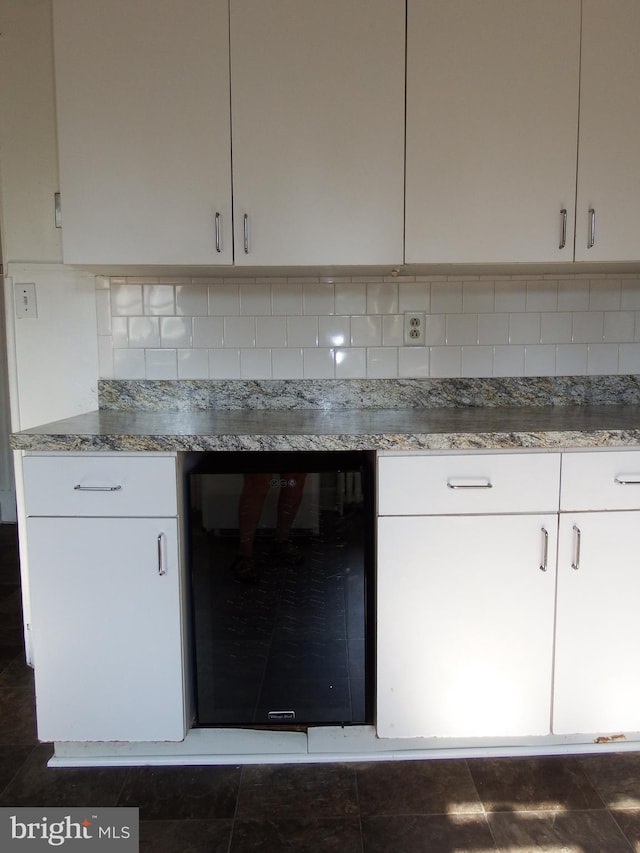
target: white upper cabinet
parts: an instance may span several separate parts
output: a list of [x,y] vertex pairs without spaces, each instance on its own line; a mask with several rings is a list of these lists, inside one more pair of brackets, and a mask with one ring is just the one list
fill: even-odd
[[[64,261],[68,263],[175,264],[232,264],[232,245],[228,41],[228,4],[224,0],[54,0],[54,36]],[[220,252],[215,246],[218,229]]]
[[231,61],[235,263],[240,265],[301,264],[394,264],[403,261],[403,224],[405,0],[276,0],[231,0]]
[[635,0],[583,0],[582,51],[582,77],[580,97],[580,127],[576,238],[576,261],[626,261],[640,259],[640,49],[640,4]]
[[406,262],[547,262],[573,259],[573,247],[580,56],[580,0],[409,0],[407,36]]

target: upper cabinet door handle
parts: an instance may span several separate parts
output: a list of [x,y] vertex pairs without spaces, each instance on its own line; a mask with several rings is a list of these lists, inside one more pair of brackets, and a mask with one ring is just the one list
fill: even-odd
[[247,254],[249,253],[249,225],[248,216],[245,212],[243,219],[243,229],[244,249],[244,253]]
[[595,243],[595,232],[596,226],[595,213],[595,209],[591,208],[589,210],[589,236],[587,246],[588,250],[593,247]]
[[221,252],[221,216],[219,212],[216,212],[215,217],[215,244],[216,252],[219,253]]
[[567,229],[567,211],[564,207],[560,212],[561,220],[561,236],[559,246],[560,251],[566,247]]

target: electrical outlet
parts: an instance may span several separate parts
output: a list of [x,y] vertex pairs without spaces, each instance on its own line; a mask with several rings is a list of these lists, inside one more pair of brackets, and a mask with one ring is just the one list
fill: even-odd
[[404,317],[404,344],[410,346],[420,346],[425,344],[425,312],[405,312]]
[[29,318],[37,318],[36,286],[35,283],[23,283],[21,284],[15,284],[15,310],[16,318],[20,319]]

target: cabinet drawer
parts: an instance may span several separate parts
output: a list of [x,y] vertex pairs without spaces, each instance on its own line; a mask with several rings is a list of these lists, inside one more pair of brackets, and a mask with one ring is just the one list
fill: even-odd
[[177,510],[176,473],[174,457],[135,457],[118,454],[95,456],[83,454],[71,454],[67,456],[26,456],[23,461],[24,485],[26,514],[32,516],[150,516],[176,516]]
[[575,511],[598,510],[619,510],[640,508],[640,451],[595,451],[588,452],[564,453],[562,464],[561,510]]
[[557,511],[559,496],[560,454],[512,454],[487,454],[381,457],[378,462],[378,511],[380,515],[508,513]]

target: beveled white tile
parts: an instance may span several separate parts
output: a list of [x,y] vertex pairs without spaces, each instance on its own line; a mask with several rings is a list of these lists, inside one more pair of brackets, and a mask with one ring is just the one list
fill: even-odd
[[175,349],[145,349],[145,372],[146,378],[150,380],[171,379],[177,379],[177,354]]
[[175,309],[177,315],[206,316],[208,313],[208,290],[206,286],[199,284],[180,284],[175,287]]
[[297,316],[287,318],[287,342],[288,346],[297,347],[312,347],[318,345],[318,318],[309,316],[297,317]]
[[556,364],[556,346],[552,344],[540,345],[541,344],[525,345],[525,353],[524,376],[538,376],[542,377],[549,376],[555,376]]
[[287,331],[286,318],[278,316],[258,316],[256,319],[256,346],[264,348],[279,347],[286,347],[287,343]]
[[398,284],[394,282],[382,282],[369,282],[366,286],[366,313],[374,315],[383,314],[398,314]]
[[335,313],[335,284],[326,282],[322,283],[313,283],[303,284],[303,313],[306,315],[330,315]]
[[208,351],[209,357],[209,377],[212,379],[240,379],[240,350],[231,348],[225,349],[213,348]]
[[619,372],[622,374],[640,374],[640,344],[636,343],[624,343],[619,345]]
[[224,347],[250,348],[255,347],[256,338],[255,323],[255,318],[251,317],[230,316],[224,318]]
[[603,338],[604,342],[632,342],[634,339],[635,327],[635,317],[634,312],[628,311],[622,311],[608,312],[604,312],[604,329]]
[[573,280],[560,280],[558,287],[558,311],[589,311],[589,281],[582,279],[575,279]]
[[367,297],[366,284],[359,282],[352,282],[350,283],[337,283],[335,286],[335,308],[336,314],[342,315],[365,314],[367,310]]
[[310,379],[335,378],[335,373],[334,350],[327,348],[303,348],[303,357],[304,379]]
[[243,284],[239,286],[240,309],[240,314],[244,316],[266,316],[271,314],[271,292],[269,287],[265,285]]
[[113,355],[114,375],[114,379],[142,379],[146,378],[145,369],[145,351],[142,349],[114,349]]
[[274,348],[271,350],[272,366],[272,379],[304,379],[303,360],[302,348]]
[[344,347],[350,345],[350,317],[346,316],[331,315],[318,317],[319,323],[319,336],[318,338],[319,346],[330,347]]
[[224,321],[222,317],[193,317],[193,348],[222,348],[224,344]]
[[446,341],[446,326],[447,316],[443,314],[430,314],[425,316],[425,346],[437,346],[444,345]]
[[242,379],[270,379],[272,375],[271,370],[271,353],[269,349],[259,349],[241,349],[240,354],[240,371]]
[[452,314],[447,316],[446,321],[446,345],[473,345],[478,343],[478,314]]
[[589,311],[615,311],[620,310],[621,302],[621,284],[620,280],[612,279],[593,280],[590,281],[589,296]]
[[111,299],[111,311],[114,316],[128,316],[143,315],[142,287],[140,285],[116,284],[112,284],[110,289]]
[[278,282],[271,285],[272,314],[280,316],[287,316],[302,315],[303,311],[302,289],[302,285],[298,283],[282,282]]
[[430,311],[430,302],[431,288],[428,282],[411,283],[398,282],[398,310],[401,314],[407,311],[423,311],[427,313]]
[[175,314],[175,309],[174,286],[166,284],[149,284],[143,286],[143,295],[144,313],[147,315],[161,315],[166,316]]
[[541,319],[540,314],[536,312],[530,313],[518,313],[510,314],[509,319],[509,343],[513,345],[522,344],[536,344],[540,342],[541,330]]
[[372,347],[367,349],[367,378],[398,378],[398,351],[396,347],[390,346],[383,347]]
[[495,305],[495,286],[493,281],[481,281],[477,282],[463,282],[462,293],[463,301],[463,305],[462,309],[464,313],[490,313],[494,311]]
[[160,317],[160,337],[161,347],[180,347],[184,348],[193,346],[193,319],[190,317]]
[[458,346],[434,346],[429,349],[430,367],[429,376],[436,378],[455,378],[461,376],[462,364],[462,347]]
[[495,311],[498,313],[517,313],[526,311],[526,282],[518,280],[495,281]]
[[111,335],[114,348],[125,348],[129,346],[129,319],[126,317],[112,317],[111,326]]
[[159,317],[132,317],[128,319],[128,334],[129,346],[135,348],[159,348],[161,345]]
[[617,344],[609,344],[601,343],[597,344],[591,343],[587,345],[587,374],[592,375],[605,375],[618,373],[619,353],[619,348]]
[[428,347],[400,347],[398,350],[398,374],[399,378],[428,378],[430,374],[430,352]]
[[572,343],[601,343],[603,339],[604,329],[604,316],[602,312],[574,312],[572,320]]
[[192,349],[179,349],[177,352],[177,370],[179,379],[209,379],[209,354],[207,349]]
[[512,345],[504,346],[500,345],[494,347],[493,374],[495,377],[524,376],[524,346]]
[[558,285],[557,281],[537,281],[530,281],[526,283],[526,311],[543,312],[552,312],[557,310],[558,302]]
[[586,375],[587,369],[587,344],[560,344],[556,346],[556,375],[560,376],[573,375]]
[[478,314],[478,343],[481,345],[492,345],[507,344],[509,339],[509,314],[495,313],[497,314]]
[[543,344],[571,343],[572,333],[572,314],[569,312],[552,312],[541,314],[541,326],[540,339]]
[[335,377],[342,379],[366,378],[366,348],[362,347],[351,347],[349,348],[336,348],[334,352],[335,370]]
[[365,316],[351,316],[351,345],[355,347],[362,346],[380,346],[382,343],[382,320],[380,315],[367,315]]
[[462,297],[462,281],[448,281],[446,282],[433,282],[431,285],[431,302],[430,311],[432,315],[443,314],[461,313],[463,304]]
[[465,378],[478,378],[491,377],[493,374],[493,346],[488,346],[481,345],[477,346],[462,346],[461,376]]
[[382,315],[382,342],[383,346],[397,347],[404,345],[404,315],[399,314],[395,315]]
[[209,306],[208,313],[213,316],[236,316],[240,314],[240,309],[239,286],[235,283],[217,283],[208,287],[208,294]]
[[621,310],[629,310],[633,311],[640,310],[640,279],[623,279],[621,282]]

